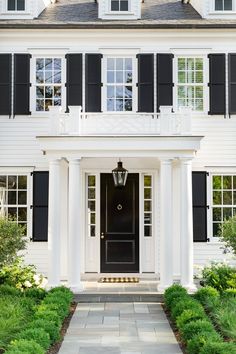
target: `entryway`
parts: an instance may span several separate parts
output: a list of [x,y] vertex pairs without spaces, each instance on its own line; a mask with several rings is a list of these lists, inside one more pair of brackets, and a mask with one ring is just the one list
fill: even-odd
[[101,256],[101,273],[134,273],[139,272],[139,174],[131,173],[128,176],[126,184],[124,187],[120,188],[115,187],[112,174],[102,173],[101,176]]

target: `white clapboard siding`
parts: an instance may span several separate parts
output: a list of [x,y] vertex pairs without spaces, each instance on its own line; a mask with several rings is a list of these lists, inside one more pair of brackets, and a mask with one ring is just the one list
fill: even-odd
[[213,261],[219,262],[223,262],[225,261],[230,263],[231,264],[236,264],[236,258],[231,255],[230,253],[224,254],[222,247],[222,244],[218,243],[194,243],[194,264],[197,265],[204,265],[209,264]]
[[36,266],[37,271],[47,276],[48,268],[48,243],[46,242],[29,242],[26,250],[21,252],[24,256],[24,260],[26,264],[31,264],[35,266]]

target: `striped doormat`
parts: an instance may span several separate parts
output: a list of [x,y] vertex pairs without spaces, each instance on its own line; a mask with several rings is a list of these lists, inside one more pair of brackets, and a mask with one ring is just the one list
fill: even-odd
[[139,278],[135,277],[103,277],[101,278],[100,278],[98,282],[101,283],[139,283]]

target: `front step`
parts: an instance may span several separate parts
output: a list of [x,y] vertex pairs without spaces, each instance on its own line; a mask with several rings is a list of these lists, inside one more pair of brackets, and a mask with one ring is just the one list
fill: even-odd
[[114,302],[121,302],[119,303],[125,302],[123,303],[130,302],[135,302],[154,303],[152,302],[158,303],[162,303],[163,301],[163,295],[161,294],[136,294],[138,293],[132,294],[105,294],[100,293],[92,294],[81,293],[79,294],[75,294],[74,297],[74,301],[80,303],[93,303]]

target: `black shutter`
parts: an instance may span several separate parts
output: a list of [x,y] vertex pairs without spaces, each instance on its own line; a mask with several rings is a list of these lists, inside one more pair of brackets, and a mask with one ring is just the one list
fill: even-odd
[[228,66],[229,64],[228,72],[229,90],[229,114],[236,114],[236,54],[229,54],[228,59]]
[[0,57],[0,115],[11,115],[11,82],[12,74],[11,76],[12,68],[12,58],[11,54],[1,54]]
[[173,78],[173,60],[174,56],[171,54],[157,54],[157,111],[159,111],[159,107],[162,106],[173,106],[173,85],[174,87]]
[[85,59],[86,70],[85,73],[86,90],[85,103],[85,108],[86,112],[101,112],[101,89],[102,85],[101,78],[101,63],[102,55],[100,54],[86,54]]
[[193,236],[194,242],[207,242],[207,207],[208,209],[207,202],[207,172],[192,172],[192,179],[193,201]]
[[138,61],[138,85],[137,83],[138,89],[138,111],[141,112],[154,112],[154,55],[152,54],[139,54],[137,55]]
[[29,101],[30,79],[30,54],[15,54],[14,57],[14,108],[13,115],[19,115],[30,114],[29,107]]
[[209,110],[209,114],[213,115],[226,115],[226,79],[225,54],[208,54],[209,62],[209,79],[210,77],[209,87],[210,101],[209,105],[210,109]]
[[48,199],[49,177],[49,173],[50,172],[46,171],[33,172],[33,234],[32,232],[33,237],[33,241],[47,241],[48,237]]
[[67,63],[67,81],[66,85],[67,91],[67,107],[70,106],[82,106],[82,54],[68,54],[66,55]]

